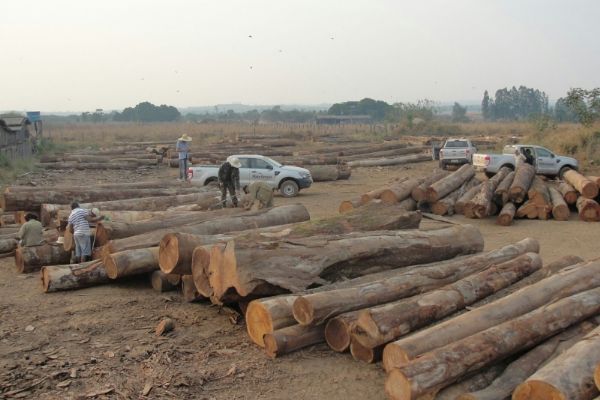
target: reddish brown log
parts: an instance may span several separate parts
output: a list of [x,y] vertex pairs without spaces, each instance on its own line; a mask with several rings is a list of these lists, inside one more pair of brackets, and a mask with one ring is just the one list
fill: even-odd
[[270,358],[274,358],[308,346],[320,343],[324,341],[324,327],[320,326],[308,327],[297,325],[292,326],[280,329],[265,335],[264,340],[266,353]]
[[195,248],[200,245],[206,245],[208,244],[205,236],[201,236],[177,232],[166,234],[160,242],[158,259],[160,268],[164,273],[171,274],[187,275],[192,274],[192,256]]
[[515,215],[519,218],[524,218],[526,217],[530,219],[534,219],[538,217],[538,210],[537,206],[533,203],[527,201],[521,205],[517,210]]
[[552,210],[552,201],[547,186],[542,179],[538,176],[536,176],[533,181],[528,191],[528,201],[536,206],[537,210],[537,216],[539,219],[546,220],[548,219]]
[[461,214],[465,214],[465,207],[472,199],[481,189],[481,184],[479,184],[470,189],[462,196],[457,200],[454,207],[455,211],[455,213]]
[[593,199],[598,196],[599,191],[598,184],[592,180],[588,179],[577,171],[569,169],[562,176],[565,181],[571,185],[584,197],[589,199]]
[[340,214],[352,211],[352,210],[361,206],[362,204],[361,199],[357,199],[353,200],[346,200],[341,202],[338,210]]
[[563,197],[557,189],[549,185],[548,189],[552,205],[552,215],[555,220],[562,221],[567,221],[570,216],[570,211],[568,206],[566,202]]
[[425,178],[423,182],[414,188],[411,193],[411,197],[417,202],[419,201],[426,200],[426,191],[429,186],[443,178],[447,177],[450,173],[449,171],[438,169],[433,172],[432,174]]
[[579,196],[576,190],[569,184],[565,182],[561,182],[558,186],[558,191],[560,192],[567,204],[572,205],[576,204],[577,199]]
[[510,173],[510,169],[503,167],[490,179],[482,184],[479,192],[472,199],[467,206],[469,209],[469,214],[465,213],[466,216],[474,218],[484,218],[495,213],[496,205],[493,201],[495,190],[505,177]]
[[515,174],[515,171],[510,171],[499,184],[494,192],[493,200],[497,205],[502,206],[509,201],[509,189],[513,182]]
[[585,177],[593,182],[595,182],[599,187],[600,185],[600,176],[587,176]]
[[462,184],[470,179],[475,175],[475,171],[472,165],[468,164],[465,164],[456,171],[434,183],[426,190],[426,198],[428,202],[433,203],[444,197],[453,191],[459,188]]
[[503,207],[498,216],[496,220],[497,224],[504,226],[509,226],[511,225],[516,212],[516,206],[511,202],[507,202]]
[[351,333],[358,319],[359,311],[351,311],[353,312],[344,313],[330,319],[325,326],[325,338],[328,345],[331,349],[337,352],[343,352],[349,349],[351,342]]
[[42,285],[44,292],[51,292],[84,288],[101,284],[107,283],[111,280],[106,276],[106,272],[103,263],[99,261],[86,262],[86,263],[66,265],[46,266],[41,268]]
[[600,205],[595,201],[590,199],[583,196],[580,196],[577,201],[576,205],[578,210],[579,217],[582,221],[591,222],[595,222],[600,221]]
[[443,198],[431,205],[431,209],[434,214],[442,216],[445,215],[453,215],[455,212],[454,208],[456,201],[460,198],[469,190],[474,187],[479,185],[480,181],[475,177],[466,182],[458,189]]
[[392,204],[400,202],[407,198],[411,195],[412,190],[420,184],[422,180],[412,179],[407,179],[409,180],[396,182],[392,184],[389,188],[383,191],[380,195],[382,201],[387,204]]
[[158,256],[159,250],[157,246],[151,248],[128,250],[111,254],[103,258],[103,262],[106,270],[107,276],[111,279],[118,279],[124,277],[149,273],[159,269],[158,260]]
[[514,179],[509,190],[509,200],[515,204],[519,204],[523,203],[526,197],[528,191],[535,176],[535,168],[529,164],[522,164],[516,168]]
[[40,245],[36,246],[18,247],[15,252],[15,264],[18,273],[25,273],[36,272],[40,270],[42,266],[51,265],[57,265],[69,263],[71,257],[71,253],[64,250],[62,245],[44,243]]

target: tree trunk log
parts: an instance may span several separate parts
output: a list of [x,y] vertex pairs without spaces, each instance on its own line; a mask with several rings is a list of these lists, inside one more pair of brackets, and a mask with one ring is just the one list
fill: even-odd
[[181,276],[176,274],[166,274],[159,270],[155,270],[151,276],[151,284],[153,289],[158,292],[163,292],[175,290],[178,288],[181,283]]
[[560,192],[567,204],[572,205],[576,204],[577,199],[579,196],[576,190],[569,184],[565,182],[561,182],[558,186],[558,191]]
[[324,341],[324,327],[320,326],[310,327],[306,327],[298,325],[295,325],[277,330],[271,333],[266,334],[264,338],[265,348],[266,353],[270,358],[274,358],[308,346],[320,343]]
[[577,201],[576,205],[578,210],[579,217],[582,221],[591,222],[595,222],[600,221],[600,205],[595,201],[585,197],[580,196]]
[[162,239],[159,246],[159,262],[160,268],[164,273],[171,274],[187,275],[192,274],[192,261],[194,249],[198,246],[208,244],[205,236],[201,236],[177,232],[166,234]]
[[569,220],[570,214],[570,210],[566,202],[563,197],[557,189],[553,187],[549,186],[548,189],[551,201],[552,207],[552,215],[555,220],[561,221],[565,221]]
[[473,166],[469,164],[465,164],[456,171],[436,182],[427,188],[426,195],[427,202],[434,203],[460,187],[465,182],[472,178],[476,174]]
[[535,176],[535,168],[528,164],[522,164],[516,168],[514,179],[510,187],[509,192],[509,200],[517,205],[523,203],[525,199],[530,186]]
[[472,199],[467,206],[470,210],[468,217],[477,218],[481,219],[489,216],[495,213],[496,205],[493,201],[495,191],[504,178],[510,173],[510,169],[503,167],[490,179],[482,184],[480,190]]
[[351,167],[362,167],[385,166],[398,165],[410,163],[414,163],[432,160],[430,156],[425,154],[415,154],[413,155],[409,155],[392,158],[382,158],[370,159],[356,160],[347,162],[347,165]]
[[535,204],[537,210],[538,218],[544,220],[548,219],[552,210],[552,201],[547,187],[543,180],[537,175],[532,182],[528,194],[529,202]]
[[346,200],[341,202],[338,210],[340,214],[346,213],[351,211],[361,206],[362,204],[361,199],[357,199],[353,200]]
[[350,345],[350,352],[353,358],[357,361],[368,363],[374,363],[381,359],[382,355],[383,347],[381,346],[371,347],[365,346],[354,338],[355,337],[351,336]]
[[184,301],[189,302],[193,302],[203,300],[206,298],[197,291],[192,275],[181,275],[182,294]]
[[[528,313],[455,342],[429,352],[401,367],[390,370],[384,387],[390,399],[414,399],[421,395],[452,383],[466,374],[492,364],[524,349],[541,342],[556,333],[599,312],[600,312],[600,287],[565,298],[547,306],[538,308]],[[564,398],[578,398],[567,395],[566,397],[544,396],[539,399]],[[582,371],[576,369],[572,372],[581,375]],[[594,358],[600,357],[598,349]],[[586,371],[591,378],[591,371]]]
[[0,239],[0,253],[8,253],[12,252],[18,247],[18,243],[16,239]]
[[419,179],[407,179],[409,180],[395,182],[390,185],[386,190],[382,191],[380,197],[382,201],[386,204],[394,204],[402,201],[410,196],[413,189],[419,185],[423,181]]
[[539,369],[544,364],[549,360],[555,357],[562,348],[567,349],[582,339],[588,332],[597,326],[594,324],[587,321],[578,324],[540,344],[519,357],[507,366],[503,373],[486,387],[476,391],[467,391],[456,399],[459,400],[499,400],[510,399],[513,392],[517,386],[525,381]]
[[481,184],[480,184],[470,189],[456,201],[454,208],[455,209],[455,213],[460,214],[465,214],[465,207],[481,189]]
[[351,333],[357,321],[360,311],[352,311],[347,313],[341,314],[328,320],[327,324],[325,326],[325,338],[328,345],[331,349],[337,352],[344,352],[349,349],[351,342]]
[[496,220],[497,224],[504,226],[509,226],[511,225],[516,212],[516,206],[511,202],[505,203]]
[[582,196],[589,199],[593,199],[598,196],[599,190],[597,183],[588,179],[583,175],[576,171],[569,168],[563,175],[563,179],[568,183],[574,187]]
[[[487,387],[502,373],[506,366],[504,362],[499,363],[483,369],[468,377],[435,393],[435,395],[430,399],[441,400],[458,400],[460,396],[466,393],[476,391]],[[423,400],[429,400],[429,397],[423,395]],[[498,398],[495,400],[503,400]]]
[[423,182],[413,189],[411,193],[411,197],[417,202],[419,201],[426,200],[426,191],[429,186],[438,181],[450,175],[449,171],[438,169],[436,169],[432,174],[425,178]]
[[364,310],[360,313],[353,337],[364,346],[372,348],[380,346],[419,328],[428,325],[470,305],[506,287],[543,267],[541,259],[536,253],[528,253],[461,279],[453,283],[427,293],[407,299],[394,302],[370,309]]
[[159,248],[156,247],[142,249],[128,250],[121,252],[110,254],[103,258],[103,262],[106,270],[107,276],[111,279],[118,279],[124,277],[149,273],[159,269],[158,258]]
[[[270,295],[285,292],[297,292],[315,284],[321,284],[327,279],[335,279],[341,274],[353,276],[360,276],[372,272],[369,268],[375,266],[386,269],[414,264],[436,261],[483,250],[483,240],[478,230],[470,226],[455,226],[435,231],[381,231],[370,233],[322,236],[277,243],[276,247],[261,250],[262,245],[256,242],[249,248],[244,249],[236,248],[236,240],[228,242],[223,251],[217,247],[212,248],[209,268],[210,276],[209,280],[214,292],[213,298],[216,302],[227,301],[226,294],[236,293],[242,297],[258,295]],[[223,252],[218,263],[213,261],[214,252]],[[257,251],[262,255],[258,258]]]
[[591,181],[596,183],[596,185],[600,186],[600,176],[586,176],[587,179],[591,180]]
[[340,179],[348,179],[350,175],[351,168],[347,167],[344,168],[342,165],[312,165],[308,168],[310,172],[314,182],[330,181],[334,181]]
[[509,190],[513,182],[515,175],[515,171],[510,171],[499,184],[494,192],[494,198],[493,196],[494,201],[498,206],[502,206],[506,204],[509,200]]
[[106,276],[106,272],[103,263],[99,261],[85,262],[87,263],[65,265],[45,266],[41,268],[41,274],[43,290],[47,293],[51,292],[76,289],[84,288],[101,284],[107,283],[111,280]]
[[454,206],[457,200],[465,194],[469,190],[474,187],[479,185],[480,183],[477,178],[473,177],[473,178],[466,182],[459,188],[453,192],[436,202],[431,205],[431,210],[434,214],[442,216],[445,215],[454,215]]
[[600,261],[575,265],[547,278],[523,288],[496,301],[479,307],[466,313],[391,343],[387,345],[384,351],[384,365],[387,371],[405,365],[420,355],[464,338],[529,312],[548,303],[564,297],[600,286]]
[[48,244],[47,243],[35,246],[18,247],[15,251],[15,262],[17,273],[27,273],[36,272],[40,270],[42,266],[53,265],[57,265],[69,263],[71,257],[71,253],[64,250],[62,245]]
[[346,162],[360,160],[368,159],[372,159],[388,157],[396,157],[404,155],[424,153],[423,152],[429,148],[422,146],[415,147],[408,147],[397,149],[388,149],[353,155],[343,155],[339,157]]
[[[535,400],[558,399],[591,399],[600,394],[594,382],[594,369],[600,361],[600,326],[588,334],[580,341],[540,369],[515,389],[512,399],[517,400],[531,399]],[[581,310],[574,310],[575,314]],[[587,294],[593,294],[590,290]],[[597,305],[600,300],[596,299]],[[596,288],[595,292],[600,291]]]
[[[331,317],[346,312],[365,308],[386,303],[441,287],[487,268],[494,263],[507,261],[528,251],[539,251],[538,242],[532,239],[527,239],[511,246],[507,246],[486,254],[467,257],[463,257],[457,260],[448,260],[418,267],[408,271],[398,270],[389,271],[386,276],[374,281],[353,287],[316,293],[299,297],[295,302],[293,308],[294,317],[301,325],[319,324]],[[467,242],[472,239],[456,237],[456,242]]]
[[529,219],[534,219],[538,217],[538,208],[535,204],[528,201],[524,203],[517,209],[516,216],[520,218],[524,218],[526,217]]

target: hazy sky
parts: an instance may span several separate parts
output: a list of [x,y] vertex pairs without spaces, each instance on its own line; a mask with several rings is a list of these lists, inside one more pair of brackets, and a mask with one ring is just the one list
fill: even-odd
[[173,0],[158,1],[144,0],[1,0],[0,43],[0,110],[82,111],[99,108],[118,109],[145,101],[182,107],[237,102],[248,104],[318,104],[370,97],[392,102],[429,98],[439,101],[479,101],[484,91],[521,84],[545,90],[553,99],[563,96],[570,87],[600,87],[600,0],[505,0],[369,1]]

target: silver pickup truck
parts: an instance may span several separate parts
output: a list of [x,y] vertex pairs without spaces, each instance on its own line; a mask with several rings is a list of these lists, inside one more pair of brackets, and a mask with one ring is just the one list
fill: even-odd
[[473,155],[473,164],[476,169],[485,171],[486,175],[491,176],[498,172],[501,167],[508,167],[514,170],[516,162],[515,150],[522,152],[529,150],[534,158],[533,164],[537,174],[552,176],[562,176],[562,173],[568,168],[577,170],[579,165],[577,160],[570,157],[560,156],[543,147],[534,145],[506,145],[503,150],[503,154],[492,154],[478,153]]
[[[294,166],[289,166],[283,165],[272,159],[261,155],[233,155],[240,160],[241,166],[239,170],[240,174],[240,183],[242,187],[255,181],[262,181],[268,184],[274,189],[278,189],[284,197],[292,197],[297,196],[300,190],[310,187],[313,182],[310,173],[307,169]],[[188,178],[203,185],[218,181],[218,173],[219,165],[194,165],[188,168]]]

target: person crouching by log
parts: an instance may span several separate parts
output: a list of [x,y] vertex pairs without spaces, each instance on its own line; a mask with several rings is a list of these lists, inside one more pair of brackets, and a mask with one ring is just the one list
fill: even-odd
[[36,215],[32,213],[27,213],[25,217],[25,223],[21,227],[17,235],[19,242],[20,246],[34,246],[42,244],[44,242],[43,235],[43,229],[42,225],[38,220]]
[[235,192],[240,190],[240,184],[239,169],[241,166],[240,160],[236,157],[230,156],[232,157],[228,157],[227,161],[220,166],[218,173],[219,186],[221,190],[221,203],[224,208],[226,205],[227,192],[228,190],[234,207],[238,207],[238,200]]
[[96,223],[104,218],[98,215],[99,211],[96,209],[93,210],[81,208],[77,202],[74,202],[70,205],[72,210],[68,218],[68,225],[72,232],[75,245],[75,256],[81,264],[91,257],[92,249],[91,239],[90,222]]
[[273,188],[264,182],[256,181],[243,187],[243,190],[245,194],[244,198],[242,202],[244,208],[248,210],[256,210],[273,207]]

